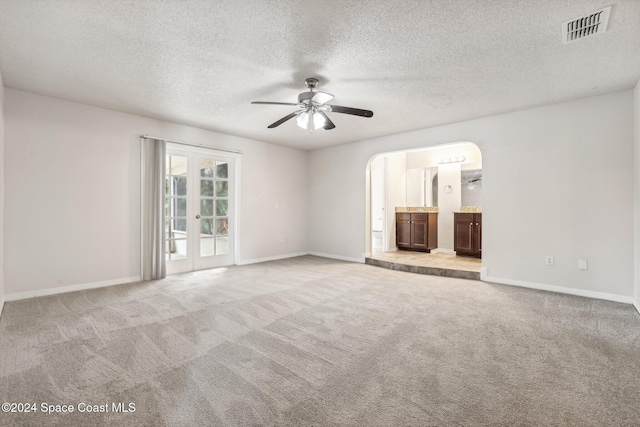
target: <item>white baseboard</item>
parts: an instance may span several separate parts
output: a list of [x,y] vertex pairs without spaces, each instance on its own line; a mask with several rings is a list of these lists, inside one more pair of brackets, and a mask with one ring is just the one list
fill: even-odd
[[636,309],[640,315],[640,303],[639,301],[634,299],[633,304]]
[[325,258],[341,260],[351,262],[360,263],[364,263],[365,261],[365,257],[359,258],[353,258],[330,254],[315,252],[310,252],[307,254],[311,255]]
[[66,286],[39,290],[9,294],[5,295],[5,301],[14,301],[36,297],[52,295],[76,291],[99,288],[109,286],[139,282],[142,280],[138,275],[134,277],[131,277],[91,283],[71,285]]
[[481,280],[487,282],[528,288],[566,294],[611,301],[630,304],[634,303],[634,298],[620,295],[578,289],[545,284],[492,277],[486,275],[486,268],[485,271],[485,276],[483,277],[481,269]]
[[236,262],[236,265],[246,265],[258,263],[278,260],[296,257],[302,256],[309,255],[309,252],[301,252],[297,253],[287,254],[275,256],[255,259],[245,260]]
[[365,262],[364,258],[354,258],[346,257],[330,254],[315,252],[300,252],[298,253],[287,254],[270,257],[260,258],[240,261],[236,262],[236,265],[246,265],[258,263],[278,260],[297,257],[301,256],[310,255],[326,258],[335,259],[352,262],[361,263]]

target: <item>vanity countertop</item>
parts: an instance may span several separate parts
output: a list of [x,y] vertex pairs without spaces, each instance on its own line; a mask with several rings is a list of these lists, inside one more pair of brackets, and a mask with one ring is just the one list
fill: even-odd
[[482,206],[460,206],[459,210],[454,211],[454,213],[482,213]]
[[438,213],[438,207],[396,207],[395,210],[396,213]]

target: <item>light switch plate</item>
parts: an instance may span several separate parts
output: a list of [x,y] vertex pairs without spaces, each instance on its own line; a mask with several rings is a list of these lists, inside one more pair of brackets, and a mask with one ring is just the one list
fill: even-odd
[[578,269],[583,270],[587,270],[588,268],[588,264],[587,260],[580,259],[579,261],[578,259]]

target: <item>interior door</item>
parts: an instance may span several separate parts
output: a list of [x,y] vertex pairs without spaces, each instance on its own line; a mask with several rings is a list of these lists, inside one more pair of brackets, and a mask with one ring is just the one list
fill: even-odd
[[167,147],[165,191],[166,197],[165,204],[166,222],[165,255],[167,266],[167,274],[171,274],[234,264],[234,226],[235,158],[221,155],[204,153],[200,150],[194,151],[172,145]]

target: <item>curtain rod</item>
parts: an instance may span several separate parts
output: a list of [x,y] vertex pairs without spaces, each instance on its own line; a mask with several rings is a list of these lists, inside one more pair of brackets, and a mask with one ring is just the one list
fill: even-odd
[[142,135],[143,138],[146,138],[167,141],[165,142],[171,143],[190,146],[205,148],[221,151],[239,154],[243,153],[239,150],[235,150],[219,148],[207,146],[206,145],[190,143],[172,140],[167,139],[148,135]]

